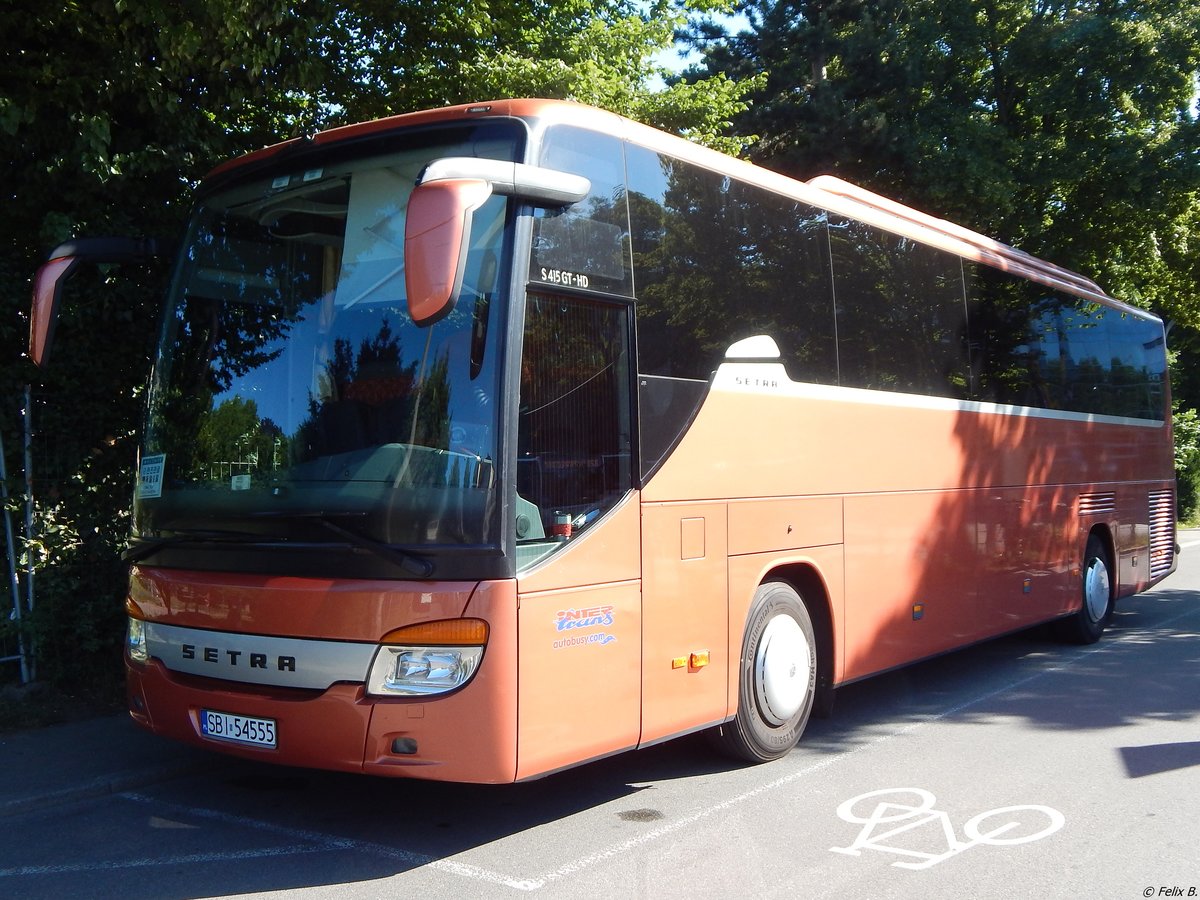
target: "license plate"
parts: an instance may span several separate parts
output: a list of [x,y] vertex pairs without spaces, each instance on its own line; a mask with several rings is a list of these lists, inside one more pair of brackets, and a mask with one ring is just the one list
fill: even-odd
[[200,717],[201,733],[208,738],[264,747],[275,748],[277,744],[275,720],[243,716],[210,710],[201,710]]

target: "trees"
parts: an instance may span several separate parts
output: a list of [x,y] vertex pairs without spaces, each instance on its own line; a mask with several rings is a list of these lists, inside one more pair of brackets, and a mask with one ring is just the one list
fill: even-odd
[[5,67],[0,73],[0,167],[6,214],[0,221],[0,295],[11,314],[0,319],[0,419],[11,472],[20,472],[18,410],[22,384],[35,382],[35,452],[41,540],[32,548],[42,567],[37,616],[44,675],[58,676],[115,666],[124,565],[117,558],[128,532],[127,512],[148,359],[167,271],[166,263],[136,272],[87,272],[72,281],[60,321],[54,363],[47,372],[34,372],[23,356],[31,275],[48,250],[72,235],[177,236],[187,212],[190,190],[210,167],[238,153],[324,127],[418,108],[517,94],[575,98],[716,143],[741,104],[741,89],[722,76],[659,88],[651,55],[668,44],[685,11],[721,8],[726,0],[480,0],[471,4],[382,0],[188,0],[82,0],[53,7],[24,0],[9,0],[5,7]]
[[380,0],[357,0],[343,5],[315,29],[322,56],[314,65],[324,71],[313,94],[320,108],[337,120],[372,118],[397,112],[503,96],[534,96],[575,99],[730,150],[740,144],[727,142],[726,129],[732,116],[746,107],[740,100],[746,89],[719,73],[709,77],[658,85],[669,73],[652,62],[653,54],[672,45],[675,29],[684,25],[687,13],[702,13],[732,7],[732,0],[545,0],[506,2],[397,4]]
[[1191,328],[1200,327],[1200,128],[1195,107],[1200,67],[1200,4],[1192,0],[1151,0],[1135,3],[1083,0],[886,0],[869,4],[832,0],[753,0],[745,5],[750,27],[732,36],[711,25],[697,28],[692,37],[707,51],[702,73],[723,72],[736,80],[762,70],[767,84],[750,94],[754,105],[736,120],[738,130],[767,136],[754,148],[757,161],[802,178],[830,171],[1092,275],[1113,293]]
[[[268,0],[226,0],[189,4],[94,0],[48,7],[23,0],[11,0],[5,10],[5,69],[0,75],[0,153],[6,214],[0,222],[0,291],[9,314],[1,324],[0,419],[10,454],[16,445],[19,385],[33,381],[38,539],[28,550],[39,564],[38,605],[32,618],[41,676],[84,691],[112,686],[121,632],[122,548],[127,537],[134,449],[157,301],[165,280],[165,264],[132,274],[86,271],[71,286],[62,313],[53,367],[39,374],[22,358],[31,274],[48,250],[69,236],[116,234],[167,236],[177,231],[187,207],[187,191],[198,175],[223,156],[274,140],[280,128],[306,115],[306,97],[276,87],[296,83],[304,72],[296,44],[307,32],[306,7]],[[9,472],[21,469],[10,455]]]

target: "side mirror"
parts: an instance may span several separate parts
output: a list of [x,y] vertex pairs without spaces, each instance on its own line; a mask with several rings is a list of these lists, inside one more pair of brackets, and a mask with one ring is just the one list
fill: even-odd
[[38,269],[35,278],[30,320],[29,354],[33,362],[40,368],[46,365],[54,333],[63,284],[76,269],[80,261],[76,256],[53,256]]
[[487,182],[475,179],[454,179],[419,184],[410,196],[405,225],[405,279],[408,308],[413,321],[420,326],[433,324],[452,310],[460,292],[474,213],[491,195],[491,186]]
[[34,363],[41,368],[47,364],[64,283],[76,272],[81,263],[109,263],[144,262],[165,252],[161,244],[155,240],[127,238],[95,238],[70,241],[60,245],[50,254],[50,258],[38,270],[35,277],[30,320],[29,354]]
[[525,164],[469,157],[447,157],[429,162],[410,196],[405,224],[405,279],[409,311],[416,325],[430,325],[449,314],[457,300],[461,286],[471,230],[472,216],[493,193],[509,196],[543,207],[566,206],[586,198],[592,186],[585,177]]

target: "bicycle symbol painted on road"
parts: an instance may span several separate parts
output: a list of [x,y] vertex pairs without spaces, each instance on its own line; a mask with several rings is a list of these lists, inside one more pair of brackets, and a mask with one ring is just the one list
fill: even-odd
[[[874,850],[912,858],[920,861],[894,861],[893,866],[917,870],[931,867],[978,845],[1012,846],[1038,840],[1057,832],[1065,823],[1065,817],[1055,809],[1039,805],[1023,805],[998,808],[977,814],[962,825],[965,840],[959,840],[947,813],[933,809],[936,799],[929,791],[917,788],[872,790],[843,802],[837,809],[838,816],[846,822],[864,825],[851,846],[829,848],[834,852],[858,856],[864,850]],[[913,847],[937,846],[933,853]],[[907,802],[915,796],[917,803]]]

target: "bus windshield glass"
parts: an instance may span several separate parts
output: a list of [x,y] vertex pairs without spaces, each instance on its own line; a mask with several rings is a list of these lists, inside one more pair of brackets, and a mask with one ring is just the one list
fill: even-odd
[[504,315],[501,267],[509,238],[506,200],[494,195],[474,214],[461,294],[451,314],[430,327],[417,327],[408,315],[405,292],[404,228],[407,203],[420,172],[430,160],[452,155],[516,160],[521,140],[512,130],[494,125],[393,141],[387,154],[363,158],[336,157],[290,170],[283,162],[265,176],[243,181],[207,196],[195,213],[168,303],[152,381],[135,503],[135,536],[147,540],[227,533],[264,540],[379,544],[422,547],[496,544],[498,343]]

